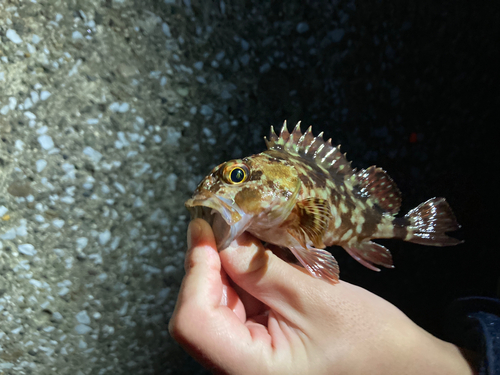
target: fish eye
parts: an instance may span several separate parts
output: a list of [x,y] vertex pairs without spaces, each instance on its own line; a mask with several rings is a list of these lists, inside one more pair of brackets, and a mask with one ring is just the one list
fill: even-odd
[[227,182],[231,184],[238,184],[242,183],[247,180],[247,179],[249,175],[249,170],[247,166],[242,164],[238,165],[231,165],[226,167],[224,171],[223,176],[226,181]]
[[246,176],[246,175],[245,171],[241,168],[237,167],[232,170],[230,174],[230,180],[234,183],[239,183],[243,182]]

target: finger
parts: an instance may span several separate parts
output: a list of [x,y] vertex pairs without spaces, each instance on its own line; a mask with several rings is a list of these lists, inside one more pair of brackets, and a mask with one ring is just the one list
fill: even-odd
[[[189,228],[190,248],[186,254],[185,266],[186,270],[186,275],[181,286],[177,303],[172,317],[169,323],[169,330],[172,337],[178,342],[194,357],[205,365],[218,367],[222,368],[227,365],[235,368],[241,364],[248,352],[252,337],[248,328],[244,325],[242,317],[233,310],[243,310],[243,305],[223,272],[212,231],[209,225],[202,220],[196,220],[191,223]],[[227,358],[227,348],[232,348],[231,358]],[[231,300],[239,301],[240,306],[233,306],[238,303]]]
[[186,253],[184,267],[185,267],[186,275],[182,283],[177,304],[180,305],[187,301],[194,302],[212,307],[219,305],[222,296],[221,267],[213,233],[209,225],[205,220],[197,219],[190,223],[188,230],[188,250]]
[[229,279],[230,284],[234,291],[238,295],[239,299],[244,307],[245,312],[246,316],[246,319],[252,319],[256,316],[260,315],[268,311],[269,307],[253,296],[231,280]]
[[221,268],[220,260],[218,255],[212,230],[208,224],[203,220],[195,220],[190,225],[188,231],[188,252],[187,250],[184,264],[186,275],[181,286],[175,311],[188,304],[197,306],[208,309],[213,309],[223,305],[231,309],[243,323],[246,319],[244,307],[237,294],[232,287],[225,272]]
[[[303,322],[305,316],[317,307],[318,288],[330,287],[331,285],[322,280],[313,278],[302,269],[284,262],[270,251],[265,249],[259,240],[245,232],[227,248],[220,252],[221,263],[230,278],[238,285],[266,305],[275,310],[280,314],[295,323]],[[312,301],[311,295],[315,297],[316,301]]]
[[220,302],[220,306],[229,308],[239,319],[243,324],[246,320],[248,315],[246,306],[244,301],[241,297],[240,292],[234,289],[235,285],[227,276],[227,275],[223,269],[221,269],[221,275],[223,287],[222,293],[222,297]]
[[207,335],[210,335],[211,327],[214,321],[218,318],[217,309],[223,302],[227,303],[230,296],[227,285],[225,286],[222,279],[220,262],[213,233],[208,223],[200,219],[191,222],[188,229],[188,247],[184,265],[186,273],[181,286],[177,302],[171,319],[169,323],[169,330],[172,337],[178,342],[193,356],[198,359],[203,356],[202,348],[206,348]]
[[185,257],[184,267],[187,275],[182,285],[177,304],[187,301],[196,302],[203,306],[215,307],[222,305],[226,306],[232,310],[243,323],[246,319],[246,313],[244,305],[230,283],[225,272],[221,268],[220,261],[213,232],[209,224],[205,220],[198,219],[191,222],[188,231],[188,250]]

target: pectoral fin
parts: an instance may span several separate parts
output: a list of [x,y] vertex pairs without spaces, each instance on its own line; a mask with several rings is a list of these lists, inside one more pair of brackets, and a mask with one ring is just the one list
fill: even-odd
[[289,233],[305,248],[309,239],[315,247],[320,248],[326,247],[323,242],[323,237],[328,227],[331,215],[329,204],[327,200],[316,198],[309,198],[302,201],[297,202],[290,216],[290,219],[283,225],[287,225]]
[[[318,198],[309,198],[296,203],[288,218],[283,224],[287,229],[288,232],[300,245],[290,248],[293,254],[312,276],[324,279],[334,284],[338,282],[339,278],[339,268],[337,262],[333,256],[328,252],[319,248],[325,247],[323,240],[324,235],[328,227],[331,215],[329,204],[326,200]],[[312,242],[313,246],[308,245]]]

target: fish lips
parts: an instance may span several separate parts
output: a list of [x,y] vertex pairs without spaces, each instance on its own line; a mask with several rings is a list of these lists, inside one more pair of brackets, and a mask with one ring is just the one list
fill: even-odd
[[211,194],[200,197],[197,196],[185,202],[185,206],[191,212],[191,219],[202,218],[210,224],[213,230],[217,248],[220,251],[228,247],[233,240],[244,232],[248,227],[251,216],[245,213],[234,203],[229,199],[209,193]]

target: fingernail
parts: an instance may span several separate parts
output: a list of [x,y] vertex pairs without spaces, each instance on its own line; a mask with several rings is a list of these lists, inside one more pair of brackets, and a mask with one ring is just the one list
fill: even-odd
[[190,223],[188,228],[187,239],[188,249],[191,249],[193,243],[197,243],[196,242],[201,233],[201,227],[199,223],[195,220]]

